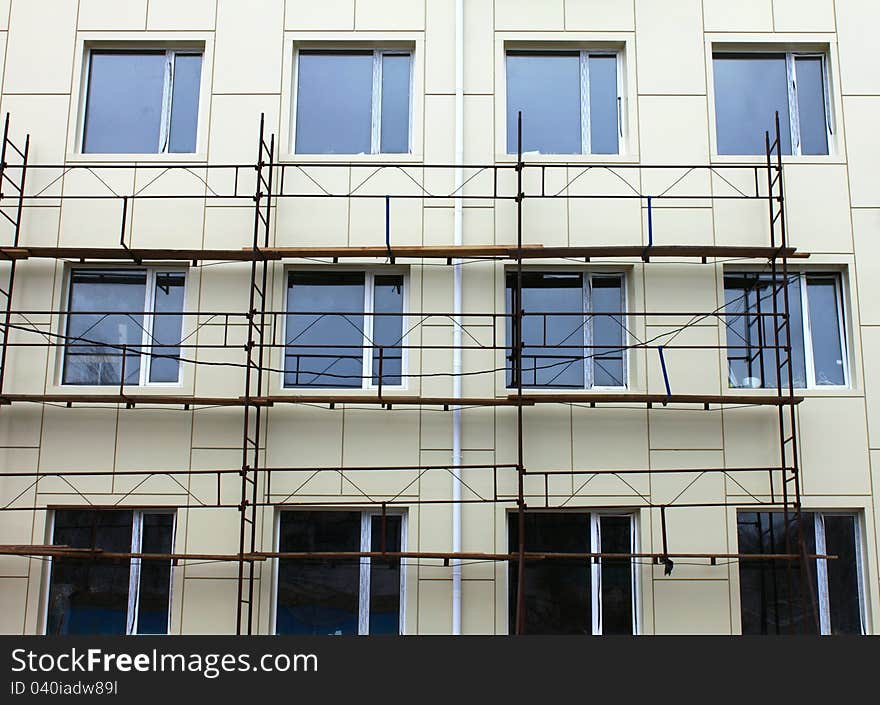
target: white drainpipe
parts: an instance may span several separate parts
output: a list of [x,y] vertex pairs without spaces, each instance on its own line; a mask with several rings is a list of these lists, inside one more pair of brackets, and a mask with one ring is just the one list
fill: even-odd
[[[455,163],[460,166],[464,160],[464,78],[463,70],[464,48],[464,0],[456,0],[455,38]],[[452,552],[462,551],[462,530],[461,503],[462,485],[460,477],[462,460],[461,433],[461,406],[453,406],[452,493]],[[460,399],[462,395],[461,373],[462,369],[462,264],[460,258],[453,261],[454,286],[453,291],[453,398]],[[460,559],[453,559],[452,564],[452,634],[461,635],[462,568]],[[454,245],[458,246],[463,243],[463,202],[457,197],[454,201]],[[455,189],[461,188],[463,181],[463,171],[460,167],[455,169]]]

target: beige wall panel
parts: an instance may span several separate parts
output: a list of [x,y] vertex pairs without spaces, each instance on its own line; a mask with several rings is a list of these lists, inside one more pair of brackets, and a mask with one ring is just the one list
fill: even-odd
[[197,409],[192,414],[192,448],[240,448],[243,418],[243,410],[235,407],[223,407],[212,409]]
[[[65,93],[70,91],[76,22],[77,4],[72,2],[60,3],[50,0],[29,0],[13,3],[10,21],[10,30],[3,89],[5,93]],[[40,47],[41,70],[34,71],[34,49],[36,45]],[[53,21],[47,22],[49,16]]]
[[[213,397],[220,396],[241,396],[244,392],[244,373],[245,355],[243,349],[247,339],[245,326],[231,326],[226,334],[220,326],[211,326],[201,329],[198,340],[200,345],[229,346],[214,348],[203,348],[199,350],[197,360],[201,363],[212,363],[195,365],[192,373],[194,380],[194,395]],[[216,311],[234,310],[221,301],[217,305]],[[223,281],[231,283],[236,280],[219,278],[216,283],[219,287]],[[211,304],[202,304],[205,308]]]
[[[707,162],[709,156],[706,99],[700,96],[644,96],[639,97],[640,139],[643,162],[659,164],[697,164]],[[643,187],[643,194],[659,193],[681,175],[680,169],[677,174],[655,173],[642,177],[665,184],[664,188],[652,189],[647,182]],[[691,192],[706,193],[705,189],[697,190],[697,180],[702,174],[689,178]]]
[[[644,410],[603,408],[590,409],[579,407],[572,407],[572,433],[573,467],[579,470],[617,470],[646,469],[648,465],[648,448],[647,417]],[[630,474],[619,476],[593,476],[587,473],[580,473],[572,477],[573,490],[582,496],[615,495],[625,498],[634,496],[635,492],[646,493],[650,490],[648,474]]]
[[[383,197],[355,198],[350,200],[349,239],[349,246],[384,246],[386,242],[386,203]],[[389,205],[390,240],[392,248],[396,245],[423,245],[422,206],[423,200],[416,198],[391,198]],[[411,181],[401,174],[392,175],[389,171],[384,177],[370,186],[362,188],[359,193],[381,196],[385,193],[406,193],[416,188]],[[366,178],[372,170],[352,169],[352,183],[354,188]]]
[[806,494],[865,494],[870,492],[870,485],[867,432],[863,400],[859,398],[829,398],[809,400],[799,406],[799,435],[803,476],[802,491]]
[[[466,95],[464,99],[464,162],[473,165],[486,165],[495,162],[494,145],[494,117],[495,103],[492,95]],[[493,191],[493,171],[487,170],[472,179],[465,187],[463,193],[470,195],[491,195]],[[475,174],[476,170],[469,169],[464,171],[463,179],[467,180]],[[476,203],[483,205],[491,205],[490,201],[469,202],[465,201],[465,205]]]
[[[437,634],[451,634],[451,581],[445,580],[418,580],[418,634],[422,635]],[[415,633],[414,625],[408,625],[408,633]]]
[[[638,83],[640,93],[700,94],[705,92],[704,53],[702,39],[702,23],[701,2],[697,0],[685,0],[677,4],[675,12],[671,12],[667,5],[649,0],[636,0],[636,27],[638,34]],[[681,121],[688,122],[687,118],[682,114]]]
[[[412,362],[419,360],[419,369],[427,375],[440,375],[438,376],[427,376],[421,379],[410,379],[409,388],[420,389],[423,396],[451,397],[452,393],[452,351],[448,349],[427,349],[421,351],[411,350],[410,361],[410,372],[417,372]],[[423,328],[421,337],[423,346],[451,346],[451,327],[428,326]]]
[[173,0],[149,0],[147,19],[147,29],[154,30],[211,30],[215,29],[216,0],[187,0],[183,3]]
[[148,0],[129,0],[123,3],[116,0],[80,0],[77,28],[81,30],[145,30]]
[[[206,207],[204,215],[205,221],[203,247],[217,249],[236,249],[253,246],[253,233],[255,213],[253,207],[224,207]],[[273,212],[273,218],[279,218],[279,209]]]
[[252,0],[246,3],[220,3],[218,9],[213,90],[217,93],[278,93],[281,88],[281,57],[283,30],[284,0]]
[[186,581],[183,603],[182,634],[235,634],[237,587],[237,581],[232,579],[194,579]]
[[[53,206],[45,207],[23,207],[19,244],[26,246],[55,246],[58,242],[60,214],[60,208]],[[4,240],[6,244],[11,244],[13,234],[10,228],[8,232],[8,239],[6,239],[6,232],[4,232]]]
[[0,0],[0,30],[8,30],[8,21],[10,10],[11,0]]
[[[770,241],[769,218],[769,209],[766,200],[735,198],[737,199],[724,198],[713,201],[713,218],[715,230],[715,245],[768,246]],[[728,169],[720,168],[717,175],[712,176],[712,192],[719,196],[738,196],[743,193],[752,197],[755,193],[755,172],[747,169]],[[759,193],[767,194],[767,171],[758,171]]]
[[656,407],[649,412],[651,448],[655,450],[696,449],[716,450],[723,448],[722,433],[722,417],[720,411],[713,411],[661,408]]
[[0,447],[23,447],[38,448],[40,441],[42,414],[42,408],[37,405],[22,405],[15,409],[15,413],[0,413]]
[[835,0],[773,0],[774,28],[776,32],[835,32]]
[[[778,416],[773,408],[747,407],[724,409],[723,418],[725,466],[729,468],[746,468],[777,467],[781,464],[778,433]],[[770,490],[769,477],[767,472],[731,473],[731,479],[727,484],[727,492],[733,496],[742,496],[749,492],[755,495],[768,495]],[[774,475],[774,490],[781,490],[780,475],[777,471]]]
[[355,0],[328,0],[317,5],[307,0],[287,0],[285,14],[285,30],[354,30],[354,14]]
[[494,71],[495,65],[493,32],[494,22],[494,11],[493,0],[470,0],[464,4],[464,51],[467,58],[467,69],[464,76],[464,88],[466,93],[492,93],[494,82]]
[[493,581],[475,580],[465,580],[462,585],[462,634],[490,635],[495,633],[495,606],[493,605],[495,592],[495,586]]
[[561,30],[565,29],[564,8],[564,0],[546,0],[537,3],[529,0],[495,0],[495,30],[527,30],[531,31],[548,30]]
[[743,0],[733,3],[728,0],[703,0],[704,24],[706,31],[717,32],[729,31],[748,32],[772,31],[773,19],[772,0]]
[[[114,194],[132,194],[134,181],[134,169],[83,170],[76,169],[67,173],[64,178],[64,195],[91,197],[86,199],[64,199],[61,209],[60,244],[68,246],[88,246],[119,247],[124,202]],[[126,220],[126,244],[130,241],[132,204],[129,202]]]
[[835,3],[837,32],[838,37],[841,74],[840,81],[844,94],[880,94],[880,75],[874,68],[876,49],[873,32],[866,31],[866,27],[876,27],[880,22],[880,5],[873,0],[848,0]]
[[728,586],[727,581],[720,580],[708,581],[676,580],[672,581],[657,581],[654,585],[654,634],[731,634]]
[[[867,417],[870,444],[870,448],[880,448],[880,369],[876,364],[867,363],[864,368],[865,378]],[[880,326],[865,326],[860,329],[864,360],[869,361],[877,360],[880,355]]]
[[116,430],[117,409],[82,408],[70,409],[47,406],[44,410],[40,466],[42,471],[63,470],[109,470],[113,468]]
[[[346,409],[343,444],[343,463],[350,465],[407,465],[418,464],[419,450],[419,413],[404,409],[380,412],[373,405],[370,410]],[[395,437],[392,442],[379,444],[375,442],[390,427],[395,428]]]
[[[620,245],[643,244],[642,216],[639,197],[627,198],[571,198],[567,201],[569,212],[569,244],[573,246],[585,246],[601,244]],[[570,168],[568,172],[569,196],[595,195],[600,196],[634,196],[642,191],[638,170],[618,170],[616,175],[609,170],[592,169],[586,172],[578,168]],[[623,177],[628,183],[623,183],[619,177]]]
[[[653,241],[655,245],[714,245],[714,233],[712,213],[711,209],[703,208],[663,208],[652,209],[653,229]],[[645,221],[644,228],[647,232],[647,207],[645,206],[643,213]]]
[[423,3],[406,0],[356,0],[355,17],[355,29],[362,30],[425,30],[425,9]]
[[[0,102],[0,112],[11,114],[10,137],[19,148],[23,148],[26,133],[30,135],[31,143],[29,154],[29,163],[59,164],[65,160],[67,120],[70,95],[11,95],[5,94]],[[62,174],[61,170],[31,170],[27,176],[28,192],[34,193],[41,192],[46,196],[59,194],[61,190],[61,182],[57,180]],[[4,90],[10,90],[8,82]],[[41,201],[47,205],[53,201]]]
[[880,324],[880,237],[880,210],[857,209],[852,211],[852,222],[855,247],[859,318],[863,326],[876,325]]
[[[13,508],[35,506],[35,490],[32,486],[35,478],[31,476],[10,477],[0,474],[0,497],[4,498],[3,507],[9,506],[10,511],[0,511],[0,539],[5,544],[28,544],[34,541],[35,515],[30,512]],[[4,470],[17,473],[34,473],[38,466],[38,450],[29,448],[1,448],[0,456]],[[3,557],[0,567],[0,575],[27,575],[28,567],[26,561],[17,560],[13,557]],[[41,542],[42,536],[35,540]]]
[[846,97],[844,101],[844,115],[848,145],[859,145],[858,149],[849,149],[849,167],[851,202],[856,207],[875,207],[880,205],[880,193],[875,185],[875,166],[880,156],[880,142],[875,139],[877,125],[880,120],[880,97]]
[[455,89],[455,25],[456,13],[455,6],[443,0],[425,0],[426,20],[426,36],[425,42],[426,62],[430,69],[426,72],[425,93],[453,93]]
[[[198,248],[202,246],[206,203],[203,198],[171,199],[142,199],[129,204],[131,221],[128,242],[133,247],[151,247]],[[146,190],[144,182],[154,179],[158,172],[137,173],[136,188],[138,193],[163,195],[176,193],[189,195],[204,194],[206,189],[200,180],[206,178],[206,170],[193,169],[195,173],[183,172],[168,172]]]
[[[257,159],[256,148],[259,130],[261,112],[266,114],[266,138],[272,133],[276,133],[276,144],[278,139],[278,122],[279,100],[277,95],[215,95],[212,100],[209,154],[209,161],[214,163],[237,164],[255,164]],[[209,183],[214,184],[215,179],[222,177],[221,193],[229,193],[231,189],[229,174],[223,174],[217,177],[212,176]],[[242,171],[239,187],[239,193],[254,193],[254,186],[248,186],[247,175]],[[222,68],[215,61],[215,71],[219,73]],[[256,90],[252,85],[248,90]],[[280,57],[277,61],[280,70]]]
[[635,29],[634,22],[634,8],[628,3],[623,3],[616,0],[565,0],[565,29],[569,31],[631,31]]
[[[241,482],[240,475],[229,473],[221,474],[219,489],[216,474],[196,474],[178,477],[192,498],[191,505],[199,511],[207,512],[206,517],[212,516],[213,509],[201,509],[202,506],[218,504],[218,488],[219,490],[219,502],[227,506],[237,506],[241,500]],[[236,470],[242,467],[242,454],[240,449],[193,449],[191,455],[191,466],[193,470]]]
[[469,450],[490,450],[494,448],[495,420],[495,411],[491,408],[471,408],[462,411],[462,447]]
[[[645,276],[646,312],[659,314],[674,313],[706,313],[714,311],[719,305],[715,285],[716,274],[712,267],[664,262],[654,262],[644,268]],[[655,315],[647,318],[647,325],[670,328],[679,326],[691,321],[692,317],[686,316]],[[711,327],[711,318],[701,321],[704,327]],[[660,331],[655,331],[652,335],[657,335]]]
[[424,245],[449,245],[453,244],[453,226],[454,214],[451,208],[444,207],[440,208],[429,207],[424,209]]
[[28,583],[27,578],[3,578],[0,584],[0,590],[4,596],[4,609],[0,611],[0,634],[22,634],[27,601]]
[[845,166],[789,165],[785,172],[785,187],[788,241],[791,245],[808,252],[852,252],[852,244],[848,186]]
[[[47,348],[40,348],[46,341],[42,334],[49,331],[47,325],[37,325],[38,333],[14,330],[9,334],[9,344],[6,362],[11,373],[7,375],[4,381],[4,391],[12,393],[41,393],[48,376],[51,383],[54,369],[48,366],[54,364],[55,358]],[[30,324],[13,316],[12,325],[20,325],[32,329],[33,318]],[[36,343],[38,347],[25,347]]]
[[[360,202],[345,198],[316,197],[312,198],[287,198],[277,199],[277,204],[273,215],[275,223],[275,241],[278,246],[348,246],[351,205]],[[348,192],[350,185],[348,169],[317,169],[309,172],[331,194],[343,194]],[[285,193],[311,194],[318,188],[295,170],[288,170],[285,176]],[[384,243],[384,203],[381,203],[383,221],[381,242]],[[381,244],[377,232],[369,244]],[[378,202],[373,206],[367,206],[374,209],[380,206]]]
[[192,415],[180,410],[157,408],[136,408],[123,410],[119,415],[118,422],[116,460],[116,468],[120,470],[174,470],[188,468],[192,433]]
[[[709,349],[671,349],[663,350],[672,394],[719,394],[721,377],[717,350]],[[717,345],[718,339],[716,329],[708,327],[692,327],[683,331],[675,340],[673,344],[711,346]],[[659,353],[648,354],[648,393],[665,394],[666,390]],[[652,339],[669,328],[648,327],[648,338]]]

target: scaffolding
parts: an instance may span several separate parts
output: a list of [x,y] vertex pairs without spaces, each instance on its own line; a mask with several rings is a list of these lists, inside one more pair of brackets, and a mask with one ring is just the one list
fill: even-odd
[[[0,258],[7,261],[0,344],[0,406],[3,414],[19,404],[90,405],[163,406],[191,412],[218,407],[242,410],[241,467],[207,469],[32,471],[4,471],[4,475],[31,482],[0,508],[3,512],[53,509],[17,502],[49,478],[61,479],[77,494],[76,482],[87,477],[168,477],[186,493],[186,503],[173,508],[236,508],[240,521],[238,553],[115,553],[53,545],[0,545],[0,555],[189,561],[206,560],[237,563],[236,633],[253,634],[255,565],[273,558],[310,559],[390,558],[451,561],[517,561],[516,633],[524,632],[525,562],[556,559],[592,561],[623,557],[672,568],[676,560],[785,560],[790,581],[800,576],[804,609],[812,586],[810,563],[833,556],[808,554],[801,526],[801,486],[796,411],[803,398],[795,393],[788,291],[789,260],[807,257],[790,246],[786,235],[782,153],[777,115],[775,136],[767,135],[764,164],[690,165],[585,164],[526,160],[522,150],[522,118],[519,122],[516,162],[460,165],[401,162],[285,162],[277,158],[275,141],[261,117],[254,164],[29,164],[29,136],[21,149],[12,141],[7,115],[0,159],[0,212],[13,233],[0,245]],[[580,263],[628,260],[648,266],[657,260],[693,260],[697,265],[729,260],[765,263],[771,277],[771,311],[759,314],[770,320],[773,334],[749,349],[763,365],[768,356],[775,371],[775,389],[715,394],[674,394],[665,358],[673,350],[726,350],[726,345],[691,345],[635,339],[628,329],[620,354],[642,349],[658,355],[665,392],[653,393],[624,390],[526,391],[523,378],[525,360],[523,284],[524,264],[544,259]],[[271,366],[272,353],[292,346],[277,336],[289,311],[271,309],[272,264],[287,261],[333,264],[346,260],[373,259],[392,264],[400,260],[435,261],[438,267],[466,261],[505,263],[516,282],[510,312],[402,311],[411,331],[431,321],[478,321],[492,332],[489,346],[474,339],[457,346],[409,344],[407,337],[390,347],[367,341],[356,350],[379,357],[378,383],[354,393],[286,389],[273,394],[267,377],[288,372]],[[209,325],[223,330],[222,343],[190,342],[192,334],[169,345],[120,345],[69,336],[50,321],[62,321],[72,310],[16,310],[13,301],[17,263],[37,259],[95,263],[247,263],[250,270],[246,311],[176,311],[194,332]],[[731,406],[768,406],[777,415],[778,464],[759,467],[568,469],[527,467],[524,444],[527,407],[563,404],[593,407],[625,405],[649,409],[673,406],[708,410]],[[324,406],[369,405],[388,410],[401,406],[432,407],[446,412],[462,408],[505,407],[515,410],[516,462],[482,464],[291,466],[268,465],[264,443],[267,413],[283,405]],[[633,490],[639,508],[659,513],[662,547],[658,553],[554,553],[526,551],[524,523],[528,510],[567,507],[579,496],[557,497],[549,488],[554,477],[615,476]],[[390,507],[491,502],[515,511],[519,544],[507,552],[385,551],[385,516]],[[253,207],[253,238],[239,248],[149,248],[131,243],[130,219],[136,202],[217,199]],[[526,242],[523,214],[527,201],[557,199],[635,199],[647,208],[647,241],[628,245],[548,246]],[[263,550],[257,532],[259,510],[266,508],[366,506],[382,512],[381,552],[284,552]],[[397,245],[391,235],[391,204],[411,200],[509,202],[516,208],[514,245]],[[697,507],[771,508],[784,513],[785,553],[763,554],[676,552],[667,542],[667,511]],[[385,242],[376,245],[279,247],[271,245],[275,210],[284,199],[378,199],[385,203]],[[765,201],[771,227],[762,246],[674,245],[654,243],[653,211],[658,202],[695,199]],[[386,389],[382,365],[387,355],[406,351],[453,350],[504,353],[505,368],[482,370],[492,378],[511,372],[507,394],[476,396],[441,396]],[[354,500],[302,501],[295,491],[277,499],[271,481],[285,473],[358,475],[360,472],[414,473],[445,472],[460,480],[466,470],[490,475],[493,491],[486,496],[469,487],[468,497],[433,498],[405,495],[374,497],[364,492]],[[46,347],[62,350],[98,345],[121,358],[118,389],[82,392],[8,391],[7,356],[10,349]],[[31,245],[21,240],[23,206],[73,199],[118,203],[119,242],[104,247]],[[209,396],[134,389],[126,383],[125,363],[133,355],[171,358],[181,365],[216,365],[243,376],[241,395]],[[702,476],[717,473],[743,488],[743,501],[679,502],[678,498]],[[627,477],[650,475],[696,476],[672,502],[658,503],[634,488]],[[721,322],[733,314],[722,307],[713,311],[603,311],[622,320],[655,318],[688,319],[678,332],[704,320]],[[610,175],[626,185],[623,193],[568,193],[569,187],[593,171]],[[340,168],[369,170],[367,178],[342,193],[326,188],[316,174]],[[87,174],[107,185],[108,194],[59,193],[56,185],[72,172]],[[100,177],[121,168],[146,174],[146,186],[118,194]],[[414,185],[410,192],[372,193],[366,187],[378,174],[400,173]],[[192,193],[155,193],[155,185],[174,173],[186,173],[197,186]],[[216,479],[216,498],[197,497],[177,478],[185,475]],[[453,169],[470,174],[451,190],[429,192],[428,174],[450,175]],[[725,193],[681,191],[695,173],[727,185]],[[647,176],[671,178],[672,183],[648,196],[626,178]],[[767,477],[766,492],[749,492],[734,477],[743,474]],[[239,480],[239,497],[233,502],[221,490],[224,479]],[[204,351],[230,353],[233,359],[209,362],[198,357]],[[157,312],[88,311],[95,315],[161,315]],[[548,175],[566,175],[563,189],[550,189]],[[401,367],[400,378],[418,380],[438,372],[412,373]],[[598,347],[585,344],[570,345],[588,359]],[[314,186],[308,190],[288,186],[295,177]],[[39,174],[40,184],[28,190],[25,176]],[[732,175],[755,184],[747,191],[734,183]],[[515,477],[516,492],[504,492],[502,484]],[[529,316],[546,318],[559,313],[527,311]],[[544,501],[530,506],[530,496]],[[509,327],[512,337],[500,343]],[[537,187],[526,188],[527,176]]]

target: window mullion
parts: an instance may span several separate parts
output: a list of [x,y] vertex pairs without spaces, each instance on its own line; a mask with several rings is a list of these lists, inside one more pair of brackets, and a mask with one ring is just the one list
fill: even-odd
[[[592,607],[591,611],[592,625],[592,634],[601,635],[603,630],[602,619],[602,604],[601,595],[602,591],[601,570],[601,563],[594,558],[590,561],[591,579],[591,593]],[[590,513],[590,525],[591,535],[590,539],[591,553],[601,553],[601,538],[600,515],[596,513]]]
[[594,320],[592,312],[592,300],[591,275],[585,272],[583,275],[583,333],[584,347],[582,352],[583,356],[584,380],[584,387],[588,389],[592,388],[595,380],[594,367],[594,361],[597,350],[592,347],[594,343],[593,326]]
[[[830,610],[830,601],[828,587],[828,572],[827,559],[816,559],[816,576],[818,591],[818,602],[820,622],[820,633],[824,635],[831,635]],[[827,551],[826,547],[824,517],[821,512],[815,512],[814,517],[816,552],[820,555],[825,555]]]
[[[127,616],[126,634],[131,635],[137,633],[137,624],[139,601],[139,590],[141,559],[132,557],[130,563]],[[142,545],[142,532],[143,512],[134,510],[132,520],[132,536],[130,549],[132,553],[140,553]]]
[[381,95],[382,73],[382,52],[379,50],[374,50],[373,59],[371,119],[371,153],[376,154],[381,153]]
[[789,127],[791,136],[792,155],[801,155],[801,146],[796,76],[796,64],[794,54],[786,54],[787,82],[787,94],[789,106],[790,123]]
[[373,375],[373,360],[377,352],[375,346],[374,332],[375,326],[374,314],[375,304],[374,300],[375,276],[372,272],[366,272],[364,276],[364,302],[363,306],[364,312],[362,359],[362,372],[363,378],[361,387],[370,388],[374,386]]
[[591,122],[589,88],[589,55],[587,51],[582,50],[580,53],[580,79],[581,101],[581,149],[583,154],[591,154]]
[[[359,635],[369,635],[370,586],[370,557],[361,557],[359,569],[359,610],[358,631]],[[371,515],[364,511],[361,515],[361,535],[360,552],[370,552],[372,543],[371,534]]]
[[165,76],[162,103],[160,123],[160,133],[158,149],[158,153],[167,153],[169,148],[170,138],[171,104],[172,100],[173,88],[174,50],[166,50]]
[[[813,347],[812,333],[809,314],[809,302],[808,289],[806,275],[802,273],[797,274],[799,285],[798,289],[801,300],[801,325],[803,330],[806,383],[807,388],[811,388],[816,387],[815,366]],[[792,338],[789,332],[789,340]]]
[[156,271],[148,269],[146,273],[146,290],[144,300],[144,317],[141,328],[142,341],[139,353],[139,376],[141,385],[146,385],[150,378],[150,369],[152,361],[152,342],[155,319],[153,313],[155,309],[155,299]]

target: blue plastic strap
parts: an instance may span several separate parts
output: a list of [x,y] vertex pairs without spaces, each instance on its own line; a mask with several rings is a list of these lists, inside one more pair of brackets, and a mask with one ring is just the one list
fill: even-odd
[[658,350],[663,377],[666,391],[667,401],[662,403],[665,407],[671,395],[671,391],[667,368],[665,360],[663,346],[658,346]]

